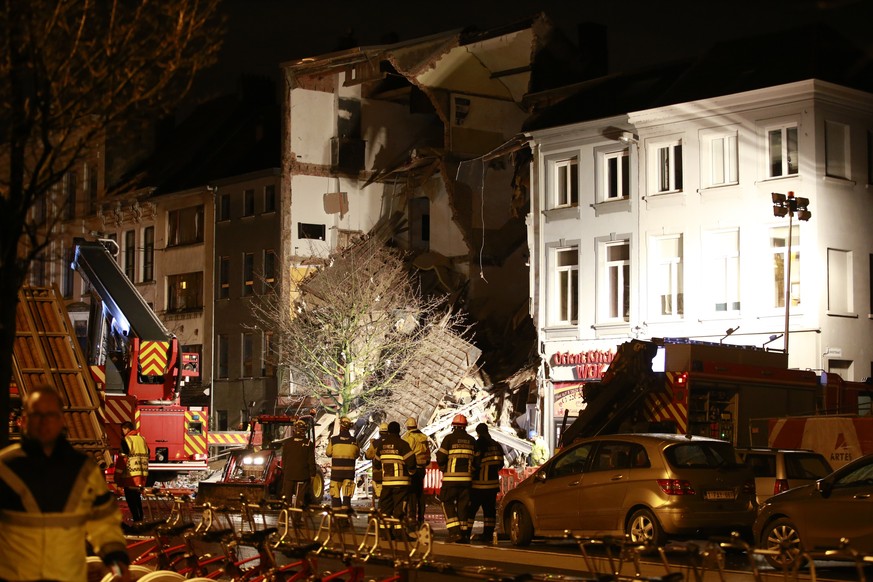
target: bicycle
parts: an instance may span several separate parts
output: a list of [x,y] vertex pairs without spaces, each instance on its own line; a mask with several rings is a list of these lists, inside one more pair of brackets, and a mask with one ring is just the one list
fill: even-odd
[[136,566],[143,566],[153,570],[175,570],[178,564],[183,558],[187,549],[185,543],[180,538],[186,532],[196,527],[190,517],[190,498],[186,495],[173,498],[173,504],[169,515],[165,520],[153,522],[127,528],[126,538],[147,534],[148,537],[131,541],[126,545],[131,565]]

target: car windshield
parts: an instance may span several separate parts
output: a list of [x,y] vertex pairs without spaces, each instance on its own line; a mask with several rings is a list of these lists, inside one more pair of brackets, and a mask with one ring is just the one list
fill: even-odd
[[666,448],[664,455],[670,465],[677,468],[710,468],[734,466],[738,464],[735,449],[729,442],[690,442],[677,444]]

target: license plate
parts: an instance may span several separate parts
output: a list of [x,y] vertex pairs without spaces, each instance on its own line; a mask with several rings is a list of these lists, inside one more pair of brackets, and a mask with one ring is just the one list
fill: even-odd
[[710,490],[705,492],[705,496],[704,496],[706,500],[731,500],[735,499],[735,495],[734,491],[730,490]]

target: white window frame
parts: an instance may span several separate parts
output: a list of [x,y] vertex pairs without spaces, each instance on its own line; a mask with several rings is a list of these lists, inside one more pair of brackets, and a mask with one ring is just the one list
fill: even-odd
[[[740,292],[740,260],[739,229],[728,229],[709,232],[706,237],[705,249],[707,275],[705,280],[709,290],[706,294],[707,301],[712,301],[707,305],[707,309],[718,315],[729,313],[734,314],[739,312],[741,307]],[[729,237],[734,241],[728,242]]]
[[701,137],[701,164],[702,168],[701,175],[706,187],[717,187],[739,184],[738,153],[738,130],[722,130],[704,132]]
[[579,313],[579,246],[562,246],[550,249],[554,288],[551,297],[551,325],[574,325],[578,323]]
[[825,141],[826,175],[833,178],[846,179],[850,179],[850,162],[851,158],[850,143],[850,126],[844,123],[830,120],[825,120]]
[[[601,152],[597,153],[599,173],[600,173],[598,201],[603,202],[628,199],[631,193],[630,160],[630,148],[626,147],[621,149]],[[610,165],[615,162],[615,171],[611,172]],[[615,188],[611,187],[615,181]],[[626,176],[624,170],[626,165]],[[613,191],[617,194],[612,195]]]
[[579,180],[579,160],[578,156],[573,156],[551,162],[552,169],[551,173],[553,180],[552,189],[553,208],[562,208],[575,207],[579,205],[579,193],[580,189]]
[[[787,240],[789,225],[771,227],[768,232],[770,243],[771,267],[773,300],[770,306],[775,309],[785,309],[785,270],[787,249]],[[794,225],[792,230],[791,259],[791,281],[789,287],[789,291],[792,308],[801,306],[801,264],[800,260],[801,246],[801,230],[798,225]],[[775,241],[780,236],[784,242],[781,246],[775,246]],[[777,261],[781,261],[781,265],[777,265]]]
[[[652,305],[651,312],[654,316],[660,319],[681,319],[684,315],[683,246],[684,238],[681,233],[650,238],[650,253],[652,265],[651,279],[654,292],[651,296]],[[663,253],[664,243],[669,241],[676,246],[676,252],[668,255]]]
[[[601,242],[599,246],[599,261],[601,272],[601,282],[599,286],[598,311],[601,323],[628,323],[630,313],[630,255],[631,251],[629,238]],[[609,259],[610,249],[623,247],[627,249],[627,259]]]
[[853,297],[853,253],[849,250],[827,248],[827,269],[828,279],[827,283],[828,295],[828,312],[836,314],[850,314],[854,312]]
[[[787,122],[766,126],[764,130],[766,177],[771,178],[782,178],[799,175],[799,138],[800,134],[798,122]],[[774,164],[777,160],[776,154],[773,150],[773,142],[772,138],[777,132],[780,136],[778,159],[779,166],[777,174],[774,168]],[[794,138],[794,146],[792,150],[790,137],[793,132]]]
[[655,142],[649,146],[649,159],[650,177],[653,193],[662,194],[682,191],[684,183],[683,159],[683,139]]

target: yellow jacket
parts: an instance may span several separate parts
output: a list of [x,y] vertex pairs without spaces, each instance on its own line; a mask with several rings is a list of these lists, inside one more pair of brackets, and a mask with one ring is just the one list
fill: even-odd
[[126,545],[121,526],[122,517],[116,501],[108,490],[102,473],[93,459],[77,451],[66,440],[60,439],[51,457],[46,457],[38,443],[27,441],[12,445],[0,451],[0,579],[12,581],[35,580],[49,580],[81,582],[87,579],[85,540],[89,541],[95,552],[107,563],[114,561],[127,563]]

